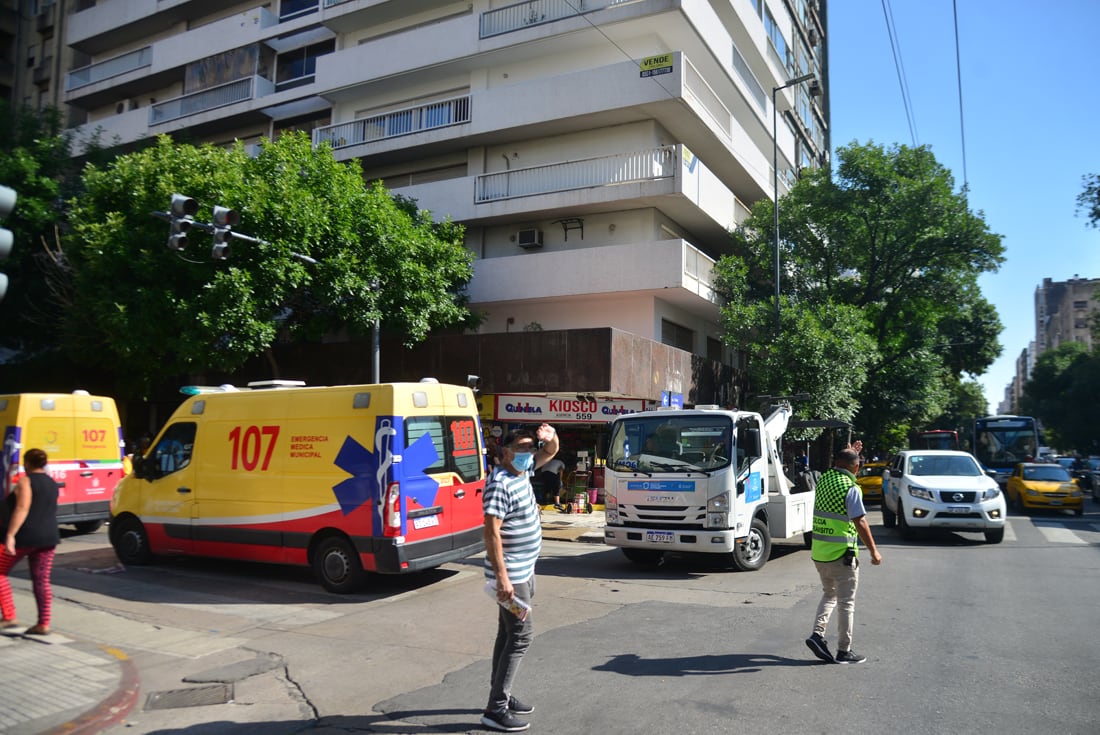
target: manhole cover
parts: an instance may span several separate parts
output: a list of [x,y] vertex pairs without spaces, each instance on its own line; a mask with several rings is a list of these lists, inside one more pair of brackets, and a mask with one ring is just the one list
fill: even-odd
[[216,684],[185,689],[153,692],[148,695],[145,704],[144,710],[158,710],[219,704],[223,704],[232,700],[233,692],[232,684]]

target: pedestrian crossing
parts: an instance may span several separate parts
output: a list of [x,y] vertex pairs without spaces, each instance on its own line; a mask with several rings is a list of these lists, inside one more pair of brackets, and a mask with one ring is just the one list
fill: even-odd
[[1046,541],[1053,544],[1096,545],[1100,543],[1100,523],[1079,523],[1064,522],[1052,519],[1030,519],[1030,521],[1022,519],[1018,521],[1009,521],[1010,525],[1015,522],[1029,523],[1040,532]]

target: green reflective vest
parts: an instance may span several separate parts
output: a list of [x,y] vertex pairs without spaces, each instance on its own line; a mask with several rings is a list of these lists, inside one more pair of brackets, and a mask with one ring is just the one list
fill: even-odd
[[850,472],[836,468],[831,468],[823,473],[817,483],[815,493],[811,558],[815,561],[835,561],[843,556],[846,549],[851,548],[858,552],[858,535],[854,524],[847,516],[846,496],[850,488],[858,487],[854,477]]

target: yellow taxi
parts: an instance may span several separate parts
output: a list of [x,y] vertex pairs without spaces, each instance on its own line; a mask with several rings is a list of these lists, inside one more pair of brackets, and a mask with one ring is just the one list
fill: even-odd
[[1082,490],[1064,467],[1057,464],[1019,463],[1015,467],[1006,484],[1006,499],[1010,507],[1020,512],[1037,509],[1071,510],[1078,516],[1083,515],[1084,500]]
[[883,498],[882,480],[883,474],[887,471],[889,464],[885,462],[872,462],[862,465],[857,474],[856,480],[862,492],[864,503],[875,502],[882,502]]

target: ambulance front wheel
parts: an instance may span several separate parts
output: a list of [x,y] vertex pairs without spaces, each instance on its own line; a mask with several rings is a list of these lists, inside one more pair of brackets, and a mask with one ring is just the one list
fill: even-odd
[[140,520],[132,516],[127,516],[112,522],[110,535],[111,541],[119,561],[126,565],[139,566],[149,564],[153,558],[147,532]]
[[313,556],[313,567],[315,575],[326,590],[340,594],[349,594],[357,591],[363,587],[366,575],[364,571],[358,554],[349,541],[340,536],[330,536],[320,542]]
[[739,571],[756,571],[763,567],[770,556],[771,540],[767,525],[762,519],[754,518],[750,527],[748,536],[742,543],[736,544],[733,553],[733,564]]

